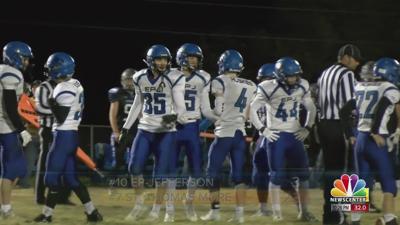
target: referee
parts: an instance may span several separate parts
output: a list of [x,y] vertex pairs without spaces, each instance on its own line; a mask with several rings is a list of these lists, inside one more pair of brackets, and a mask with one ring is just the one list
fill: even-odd
[[333,186],[334,180],[339,178],[347,169],[349,156],[350,155],[348,142],[345,140],[344,131],[341,125],[340,120],[339,111],[348,101],[354,97],[354,91],[355,81],[354,72],[360,63],[361,57],[359,48],[351,44],[346,44],[338,51],[338,62],[323,71],[318,80],[318,103],[320,110],[318,129],[323,155],[323,162],[325,167],[324,178],[324,201],[323,224],[346,224],[343,212],[335,212],[331,210],[330,197],[330,191]]

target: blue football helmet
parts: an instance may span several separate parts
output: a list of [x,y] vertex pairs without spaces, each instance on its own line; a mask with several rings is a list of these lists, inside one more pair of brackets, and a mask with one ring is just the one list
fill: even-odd
[[23,59],[26,58],[31,59],[33,58],[33,54],[31,49],[30,46],[23,42],[15,41],[13,41],[6,44],[3,49],[3,61],[4,63],[20,70],[21,71],[23,71],[27,69],[23,64]]
[[46,75],[50,77],[53,80],[61,78],[70,78],[74,75],[75,69],[75,62],[73,58],[68,54],[63,52],[57,52],[51,55],[50,55],[44,67],[45,67],[46,72],[45,70]]
[[[198,66],[197,70],[201,68],[204,56],[203,55],[202,50],[198,45],[190,43],[185,43],[178,49],[176,57],[176,62],[180,67],[185,66],[189,66],[187,58],[189,56],[193,56],[198,57]],[[197,68],[190,68],[192,69],[196,69]]]
[[396,85],[399,83],[400,79],[400,65],[398,61],[392,58],[385,58],[387,57],[379,59],[375,63],[373,69],[374,76],[381,78],[392,83]]
[[217,63],[218,65],[219,70],[219,74],[222,74],[226,72],[233,72],[238,73],[238,74],[242,72],[244,68],[243,63],[243,59],[241,55],[238,51],[231,49],[230,50],[226,50],[220,57]]
[[286,82],[286,78],[294,76],[300,76],[303,72],[301,67],[298,61],[290,57],[284,57],[280,59],[275,63],[275,68],[276,78],[281,82]]
[[171,61],[172,57],[168,48],[162,45],[158,44],[156,45],[154,45],[149,48],[146,55],[146,63],[150,69],[154,70],[155,69],[156,69],[154,60],[157,58],[167,58],[168,62],[167,70],[168,69],[169,69],[171,65]]
[[257,79],[259,80],[268,79],[274,79],[276,78],[275,69],[275,64],[270,63],[262,65],[258,71]]

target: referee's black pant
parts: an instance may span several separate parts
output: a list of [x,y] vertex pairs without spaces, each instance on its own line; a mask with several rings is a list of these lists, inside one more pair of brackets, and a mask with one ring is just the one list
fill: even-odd
[[[37,167],[35,187],[35,192],[36,202],[39,204],[45,204],[45,194],[46,189],[44,181],[44,177],[45,173],[47,156],[53,139],[52,128],[46,127],[41,127],[39,131],[40,139],[40,152],[39,157],[37,161]],[[68,199],[71,193],[71,189],[67,188],[63,188],[59,195],[58,203],[68,203]]]
[[323,153],[323,161],[325,169],[323,177],[324,193],[323,222],[323,224],[337,224],[340,222],[341,216],[339,212],[335,212],[331,210],[330,197],[331,197],[330,192],[333,187],[334,180],[339,179],[342,174],[347,170],[349,165],[350,155],[349,146],[345,139],[344,133],[341,124],[339,120],[321,120],[318,125],[318,132],[320,139],[322,149]]

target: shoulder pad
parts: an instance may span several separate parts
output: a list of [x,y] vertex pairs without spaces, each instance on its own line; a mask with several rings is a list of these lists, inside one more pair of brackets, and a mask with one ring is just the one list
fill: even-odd
[[110,102],[118,101],[120,97],[120,94],[121,88],[117,87],[113,87],[115,88],[111,88],[108,92],[108,97]]
[[196,71],[198,75],[200,75],[207,79],[211,79],[211,75],[207,72],[203,70],[199,70],[197,71]]

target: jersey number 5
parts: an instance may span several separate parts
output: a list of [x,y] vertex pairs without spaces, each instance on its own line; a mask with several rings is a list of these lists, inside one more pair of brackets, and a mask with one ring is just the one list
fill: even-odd
[[195,109],[195,99],[197,92],[196,90],[186,90],[185,93],[185,102],[186,110],[189,111],[194,111]]

